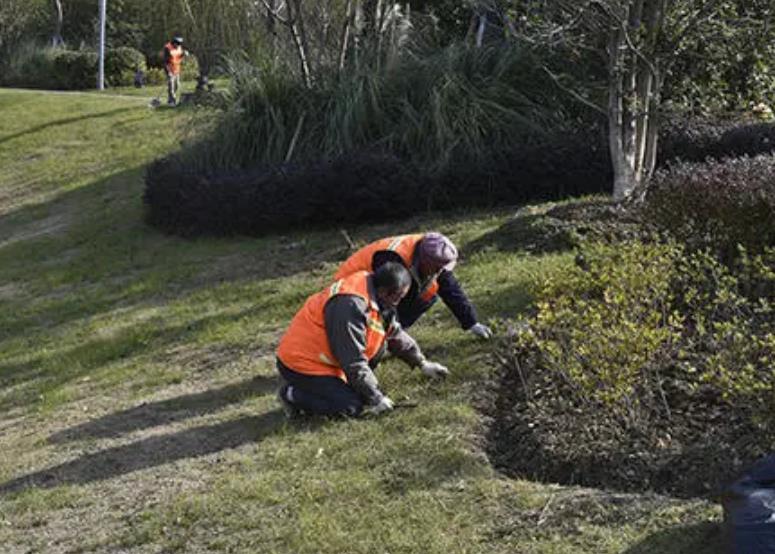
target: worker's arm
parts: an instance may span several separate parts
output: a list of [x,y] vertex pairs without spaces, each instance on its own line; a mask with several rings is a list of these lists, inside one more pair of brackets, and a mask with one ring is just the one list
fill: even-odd
[[454,276],[452,272],[448,271],[442,271],[437,280],[439,285],[438,295],[455,316],[465,331],[476,325],[478,320],[476,311],[473,305]]
[[419,367],[426,376],[436,378],[441,378],[446,377],[449,373],[448,368],[441,364],[427,360],[423,354],[417,342],[405,331],[400,326],[396,319],[391,324],[389,329],[388,344],[388,350],[412,367]]
[[416,367],[421,365],[425,358],[417,342],[405,331],[401,328],[399,322],[395,321],[388,337],[388,350],[394,355],[412,367]]
[[338,295],[329,300],[324,310],[324,320],[330,349],[347,377],[349,385],[358,392],[368,405],[378,404],[384,396],[379,387],[378,381],[369,366],[365,351],[366,346],[367,304],[363,299],[350,295]]

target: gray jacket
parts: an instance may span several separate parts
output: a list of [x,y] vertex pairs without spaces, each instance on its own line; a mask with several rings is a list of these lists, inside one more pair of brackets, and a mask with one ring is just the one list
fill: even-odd
[[[378,381],[373,371],[384,354],[384,350],[376,355],[372,360],[368,360],[365,354],[368,305],[362,298],[351,295],[337,295],[327,302],[324,311],[324,320],[330,348],[332,353],[347,376],[348,382],[361,396],[366,404],[371,405],[378,404],[384,395],[380,390]],[[416,341],[401,328],[395,315],[382,313],[386,330],[391,327],[387,342],[387,350],[401,359],[411,366],[419,366],[425,359]]]

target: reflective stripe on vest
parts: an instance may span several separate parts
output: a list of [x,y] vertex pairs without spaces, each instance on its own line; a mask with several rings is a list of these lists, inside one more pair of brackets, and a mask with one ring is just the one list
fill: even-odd
[[330,349],[325,324],[325,307],[328,301],[335,296],[347,294],[360,297],[367,302],[367,317],[365,357],[370,360],[378,354],[386,340],[386,334],[377,303],[371,298],[368,288],[369,272],[363,271],[338,280],[322,291],[309,297],[300,311],[296,314],[278,347],[277,356],[285,366],[299,373],[316,376],[335,376],[346,382],[347,378]]
[[[414,252],[417,244],[425,236],[422,234],[411,234],[381,239],[370,243],[354,253],[341,265],[334,278],[340,279],[357,271],[373,271],[372,264],[374,254],[379,251],[387,250],[396,252],[401,258],[406,268],[411,270]],[[419,293],[420,299],[426,303],[431,301],[438,294],[439,286],[437,281],[434,277]]]
[[171,74],[176,75],[180,74],[181,66],[184,53],[182,46],[175,47],[170,41],[165,45],[165,49],[169,52],[169,56],[166,61],[166,65],[167,69]]

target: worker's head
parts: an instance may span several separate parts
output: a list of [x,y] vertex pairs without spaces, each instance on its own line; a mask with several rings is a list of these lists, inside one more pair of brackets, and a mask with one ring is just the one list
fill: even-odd
[[373,277],[373,281],[376,291],[378,303],[382,309],[391,309],[395,308],[407,293],[411,285],[411,277],[407,269],[401,264],[393,262],[388,262],[379,267],[374,273]]
[[437,274],[444,270],[450,271],[454,268],[458,258],[458,251],[454,244],[445,236],[439,233],[431,232],[424,235],[424,236],[417,246],[418,250],[417,267],[421,278],[425,278],[431,275]]
[[183,44],[183,37],[179,36],[175,36],[171,39],[171,43],[175,46],[179,46]]

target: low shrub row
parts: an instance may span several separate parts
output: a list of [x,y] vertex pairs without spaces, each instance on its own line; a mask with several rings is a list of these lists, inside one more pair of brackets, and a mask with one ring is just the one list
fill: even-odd
[[259,234],[306,224],[313,225],[383,220],[392,215],[411,214],[426,207],[419,197],[423,189],[414,171],[394,157],[377,153],[364,153],[328,161],[305,164],[287,164],[263,170],[222,172],[215,174],[205,174],[184,167],[182,159],[174,156],[154,163],[147,169],[144,199],[148,207],[147,216],[150,223],[167,231],[185,235],[212,234]]
[[[89,49],[70,50],[62,48],[42,47],[36,44],[31,43],[22,46],[4,63],[5,71],[0,80],[3,85],[36,88],[66,90],[88,89],[96,87],[98,67],[98,53]],[[107,49],[105,57],[105,79],[108,86],[129,86],[133,84],[136,71],[140,70],[146,75],[146,84],[160,84],[166,81],[162,69],[147,66],[144,54],[133,48],[125,47]],[[198,65],[195,57],[191,56],[184,61],[182,79],[193,79],[198,73]]]
[[643,208],[643,219],[661,228],[694,249],[711,248],[727,263],[736,258],[739,244],[754,253],[759,253],[767,246],[775,244],[775,155],[763,155],[751,158],[744,157],[701,163],[679,163],[657,172],[650,184]]
[[496,157],[484,164],[458,162],[442,175],[434,175],[390,154],[372,152],[352,154],[325,161],[300,164],[284,164],[266,169],[205,172],[186,167],[185,158],[173,156],[155,163],[146,172],[145,198],[149,222],[170,232],[182,234],[259,234],[305,225],[351,224],[403,218],[430,209],[457,209],[506,203],[514,204],[537,199],[555,199],[573,195],[603,192],[604,183],[610,182],[606,160],[588,147],[589,142],[577,137],[574,142],[566,138],[564,148],[559,149],[552,143],[533,145]]
[[666,117],[660,130],[658,164],[662,166],[674,161],[701,162],[710,158],[718,160],[746,155],[751,156],[775,152],[775,123],[758,122],[754,120],[742,118],[690,118],[678,116]]

